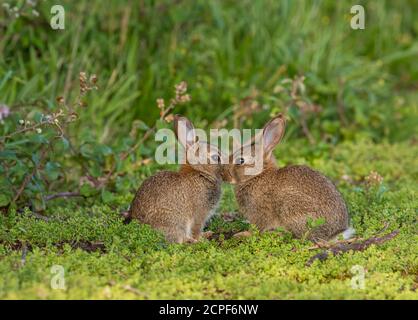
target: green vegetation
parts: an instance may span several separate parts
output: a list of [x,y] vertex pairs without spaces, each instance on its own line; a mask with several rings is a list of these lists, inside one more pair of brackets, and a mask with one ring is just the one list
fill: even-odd
[[[221,235],[215,240],[204,240],[197,244],[189,245],[166,244],[158,233],[136,222],[124,224],[118,213],[121,207],[132,199],[132,194],[117,197],[112,205],[103,205],[98,201],[91,205],[56,205],[51,211],[48,222],[34,218],[29,211],[21,215],[15,214],[1,218],[0,273],[0,298],[179,298],[248,298],[275,299],[320,298],[347,299],[356,298],[379,299],[417,299],[418,258],[416,244],[418,240],[416,220],[418,203],[416,196],[418,190],[416,182],[418,163],[416,155],[411,154],[409,143],[376,145],[370,142],[345,143],[309,161],[297,161],[301,163],[310,163],[337,181],[349,205],[354,226],[360,237],[368,237],[389,224],[389,230],[400,229],[400,235],[383,245],[369,247],[365,252],[354,252],[332,257],[323,262],[316,261],[311,267],[304,267],[307,260],[319,251],[310,249],[313,243],[292,239],[288,235],[272,234],[257,234],[245,239],[228,238],[230,231],[237,232],[249,228],[243,221],[226,222],[219,215],[209,224],[209,229]],[[66,290],[55,290],[50,287],[52,275],[50,270],[53,265],[61,265],[65,267]],[[357,264],[365,268],[365,289],[351,289],[351,267]],[[219,213],[225,213],[236,208],[230,186],[226,186]],[[383,183],[372,186],[362,182],[365,174],[376,168],[383,177]],[[18,240],[33,245],[33,251],[27,253],[26,262],[22,265],[22,250],[10,249]],[[293,160],[293,145],[286,144],[276,152],[284,163]],[[100,250],[90,252],[73,246],[74,242],[103,244]],[[341,175],[348,175],[354,182],[342,181]]]
[[[418,299],[418,254],[417,250],[418,184],[418,63],[418,3],[407,1],[360,1],[366,8],[366,29],[355,31],[350,28],[350,3],[345,1],[96,1],[62,1],[66,14],[65,30],[53,31],[49,25],[51,1],[9,0],[0,10],[0,299],[91,298],[159,298],[358,299]],[[125,224],[120,214],[129,205],[136,189],[144,179],[162,168],[151,160],[156,146],[152,134],[152,128],[171,127],[171,113],[183,113],[201,128],[226,127],[259,128],[274,113],[285,112],[289,121],[285,139],[275,152],[279,165],[307,164],[329,176],[342,192],[348,204],[357,236],[367,239],[386,227],[385,233],[399,229],[399,235],[386,243],[332,257],[307,267],[306,262],[318,252],[310,241],[296,240],[283,233],[259,234],[236,214],[237,208],[231,186],[226,184],[218,213],[206,228],[214,232],[214,238],[191,245],[169,244],[154,230],[135,221]],[[65,271],[66,290],[51,289],[51,268],[61,264]],[[365,289],[351,288],[352,268],[355,264],[365,268]],[[170,103],[175,85],[187,81],[187,93],[177,88],[177,101]],[[231,234],[248,229],[255,231],[250,238],[232,238]],[[53,195],[68,191],[77,196],[66,199]],[[166,100],[164,108],[156,106],[159,98]]]

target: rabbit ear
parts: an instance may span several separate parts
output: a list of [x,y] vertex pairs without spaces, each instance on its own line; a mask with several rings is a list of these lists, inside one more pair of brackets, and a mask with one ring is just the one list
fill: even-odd
[[186,149],[188,148],[196,142],[196,136],[194,127],[190,120],[189,121],[186,117],[179,115],[175,115],[174,120],[174,126],[175,132],[177,139]]
[[286,122],[284,116],[281,114],[273,118],[264,126],[263,133],[263,144],[264,152],[265,156],[270,157],[271,153],[274,148],[281,140],[284,134],[285,130]]

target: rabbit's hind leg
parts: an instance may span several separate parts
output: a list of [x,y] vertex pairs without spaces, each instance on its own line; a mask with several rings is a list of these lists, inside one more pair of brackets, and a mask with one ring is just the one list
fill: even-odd
[[203,225],[204,224],[195,222],[191,228],[191,232],[190,236],[194,239],[199,240],[200,237],[202,232]]
[[165,236],[165,237],[168,242],[181,243],[189,242],[190,239],[192,239],[191,224],[187,223],[185,224],[180,224],[176,226],[173,224],[174,225],[160,227],[159,230],[162,231]]

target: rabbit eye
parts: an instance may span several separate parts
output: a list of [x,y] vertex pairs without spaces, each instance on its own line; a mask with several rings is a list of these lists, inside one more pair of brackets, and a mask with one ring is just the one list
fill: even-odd
[[218,155],[213,155],[212,154],[211,159],[217,163],[221,162],[220,161],[220,156]]
[[244,164],[245,161],[244,158],[239,158],[238,161],[239,166],[240,165]]

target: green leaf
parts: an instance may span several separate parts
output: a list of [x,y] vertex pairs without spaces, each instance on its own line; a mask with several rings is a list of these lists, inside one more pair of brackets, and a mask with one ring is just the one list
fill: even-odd
[[110,203],[111,202],[115,199],[115,196],[110,192],[104,189],[102,189],[101,195],[102,201],[106,204]]
[[308,217],[307,220],[307,224],[309,228],[316,228],[322,225],[326,222],[326,219],[323,217],[318,218],[316,219],[311,218],[313,217]]
[[142,130],[143,131],[147,131],[149,128],[148,124],[147,126],[146,123],[141,120],[136,120],[136,122],[138,129]]
[[30,140],[28,139],[22,139],[9,143],[6,144],[6,148],[9,148],[30,142]]
[[297,107],[292,105],[288,110],[288,112],[291,118],[295,119],[299,118],[300,113],[298,108]]
[[40,144],[47,144],[49,142],[47,138],[42,134],[32,134],[29,138],[30,142]]
[[97,145],[96,147],[95,145],[94,152],[97,153],[98,153],[104,156],[107,156],[113,154],[113,150],[109,147],[105,145]]
[[86,144],[83,144],[80,148],[79,150],[81,155],[86,158],[91,158],[92,154],[92,151],[90,145]]
[[93,163],[89,170],[92,176],[96,178],[100,177],[102,174],[102,170],[101,166],[97,163]]
[[68,150],[70,146],[70,144],[68,140],[64,137],[61,137],[60,141],[60,145],[61,145],[64,151]]
[[6,206],[10,203],[11,199],[10,197],[5,194],[0,194],[0,207],[4,207]]
[[58,178],[60,171],[60,166],[58,163],[54,162],[48,162],[45,166],[45,172],[48,178],[52,180],[56,180]]
[[98,190],[89,184],[86,183],[82,185],[80,189],[80,194],[86,197],[89,197],[95,194],[97,194]]
[[16,153],[14,151],[10,150],[3,150],[5,151],[0,151],[0,159],[9,160],[17,160]]
[[44,211],[46,208],[46,204],[42,196],[40,194],[39,196],[33,199],[32,200],[32,204],[34,211]]
[[42,113],[38,111],[37,110],[34,114],[33,118],[35,122],[40,123],[42,121],[43,117]]
[[158,130],[160,129],[167,128],[167,123],[164,121],[160,119],[158,119],[155,124],[156,125],[156,129]]

